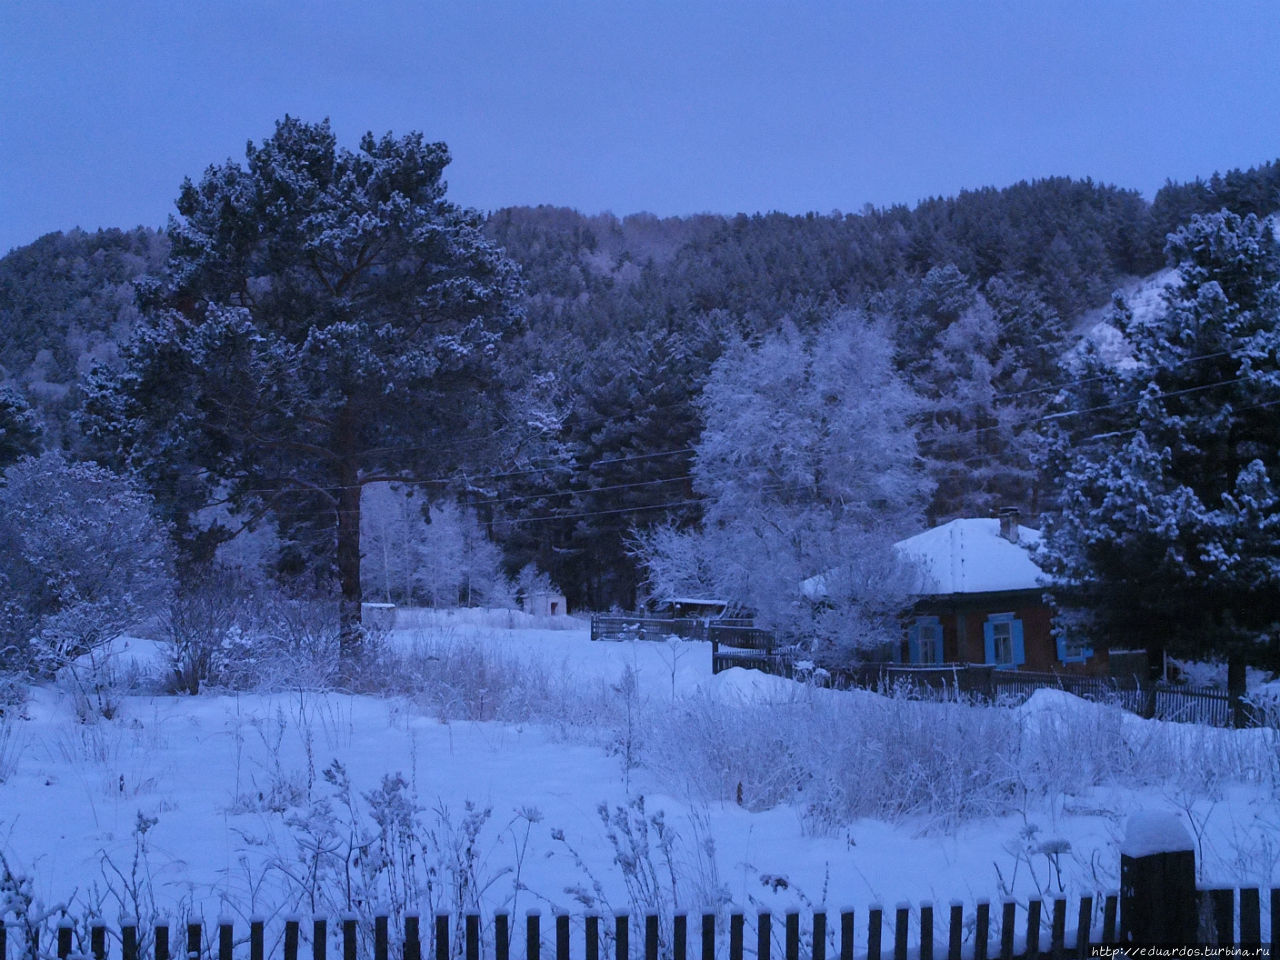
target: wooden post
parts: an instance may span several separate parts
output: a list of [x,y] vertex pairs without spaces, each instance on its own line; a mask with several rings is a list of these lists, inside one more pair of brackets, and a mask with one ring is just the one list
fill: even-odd
[[434,927],[434,952],[435,960],[449,960],[450,942],[450,913],[445,910],[441,910],[436,913]]
[[[138,927],[136,921],[131,919],[128,923],[123,924],[121,932],[122,946],[122,960],[139,960],[139,944]],[[0,955],[3,955],[3,950],[0,950]]]
[[814,912],[813,918],[812,941],[812,960],[826,960],[827,915],[825,911]]
[[255,914],[250,921],[250,960],[265,960],[265,918]]
[[673,960],[687,960],[687,914],[678,911],[673,918],[673,935],[672,952]]
[[104,923],[100,920],[95,920],[91,926],[91,953],[94,960],[105,960],[106,954],[106,928]]
[[[343,960],[357,960],[357,917],[353,914],[347,914],[342,920]],[[226,960],[232,960],[229,956]]]
[[1186,827],[1174,813],[1141,812],[1130,816],[1121,848],[1120,943],[1126,944],[1173,946],[1195,944],[1197,936],[1197,905],[1194,845]]
[[585,954],[586,960],[600,960],[600,953],[599,916],[590,913],[585,920]]
[[630,953],[629,946],[629,917],[625,911],[620,911],[615,914],[615,954],[616,960],[629,960]]
[[233,960],[234,935],[233,924],[229,918],[224,917],[219,919],[218,926],[218,954],[219,960]]
[[59,921],[57,929],[56,949],[59,960],[65,960],[71,952],[73,929],[71,919],[64,919]]
[[187,935],[186,960],[199,960],[201,955],[202,933],[202,924],[199,922],[188,922],[187,927]]

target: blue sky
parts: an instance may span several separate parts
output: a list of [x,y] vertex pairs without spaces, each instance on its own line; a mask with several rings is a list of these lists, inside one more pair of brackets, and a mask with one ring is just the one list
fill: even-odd
[[79,2],[0,0],[0,252],[57,229],[164,224],[184,175],[195,177],[211,162],[243,157],[244,143],[265,137],[285,112],[311,120],[329,116],[342,142],[352,146],[360,133],[417,130],[448,143],[455,159],[448,173],[452,199],[479,208],[547,202],[593,212],[849,211],[1048,175],[1087,176],[1152,193],[1168,178],[1182,180],[1280,157],[1280,4],[1269,2],[1053,2],[673,2],[422,0],[415,2]]

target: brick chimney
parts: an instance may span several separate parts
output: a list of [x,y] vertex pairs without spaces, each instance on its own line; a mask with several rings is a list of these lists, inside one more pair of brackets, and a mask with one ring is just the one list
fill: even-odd
[[1019,540],[1019,526],[1020,512],[1017,507],[1006,506],[998,509],[997,514],[999,521],[1000,536],[1012,543],[1017,544]]

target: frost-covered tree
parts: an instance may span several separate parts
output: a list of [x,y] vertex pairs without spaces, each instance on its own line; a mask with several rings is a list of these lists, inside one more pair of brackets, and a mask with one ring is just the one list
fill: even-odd
[[0,620],[6,649],[28,665],[47,670],[57,668],[115,638],[163,599],[168,583],[168,541],[153,517],[151,500],[133,481],[94,464],[67,461],[59,452],[47,452],[37,457],[26,457],[6,469],[0,489],[0,578],[4,605]]
[[24,456],[34,454],[39,446],[40,430],[34,413],[22,394],[11,388],[1,388],[0,393],[0,470]]
[[356,150],[339,148],[327,122],[312,125],[286,116],[269,139],[247,147],[246,162],[211,165],[198,183],[184,182],[170,226],[172,287],[152,291],[150,316],[122,352],[123,373],[99,376],[89,387],[86,422],[96,437],[121,446],[180,523],[192,506],[224,490],[239,511],[273,511],[298,545],[315,549],[339,580],[342,658],[352,659],[360,648],[361,489],[371,482],[447,474],[491,454],[504,437],[505,396],[495,369],[500,344],[520,326],[517,268],[482,234],[480,217],[447,201],[442,173],[450,158],[446,147],[414,133],[402,137],[365,135]]
[[368,484],[363,491],[361,545],[364,561],[362,568],[367,593],[406,603],[421,601],[433,606],[470,606],[483,603],[509,604],[511,589],[502,570],[502,550],[488,538],[473,510],[448,497],[430,505],[416,488],[386,483]]
[[[883,332],[858,314],[841,313],[804,332],[788,324],[759,343],[732,345],[715,365],[701,401],[706,424],[694,458],[694,488],[705,499],[703,525],[689,534],[664,526],[640,535],[638,548],[655,594],[709,593],[739,607],[754,610],[762,621],[814,641],[861,649],[883,642],[885,621],[904,606],[907,588],[891,552],[892,542],[916,528],[930,486],[919,461],[910,421],[919,401],[893,369],[893,344]],[[837,606],[841,617],[815,619]]]
[[1234,685],[1241,688],[1246,658],[1280,653],[1280,420],[1274,415],[1280,386],[1280,254],[1270,225],[1252,216],[1244,218],[1225,212],[1199,217],[1169,237],[1167,250],[1177,262],[1181,281],[1167,293],[1162,316],[1139,323],[1119,305],[1115,318],[1132,348],[1132,367],[1097,372],[1097,359],[1064,404],[1085,414],[1061,421],[1081,425],[1056,435],[1050,465],[1062,483],[1057,509],[1046,518],[1043,562],[1056,581],[1053,591],[1064,625],[1105,645],[1144,647],[1193,656],[1226,655]]

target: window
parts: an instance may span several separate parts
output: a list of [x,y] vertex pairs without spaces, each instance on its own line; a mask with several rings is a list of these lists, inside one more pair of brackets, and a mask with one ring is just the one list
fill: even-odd
[[985,662],[1001,668],[1012,668],[1025,663],[1025,654],[1022,622],[1011,613],[997,613],[989,616],[984,628]]
[[1060,633],[1055,638],[1056,642],[1058,659],[1063,663],[1078,662],[1085,662],[1093,653],[1092,648],[1081,638]]
[[940,622],[937,617],[918,617],[908,630],[908,646],[909,662],[915,664],[939,664],[943,662],[943,636]]

